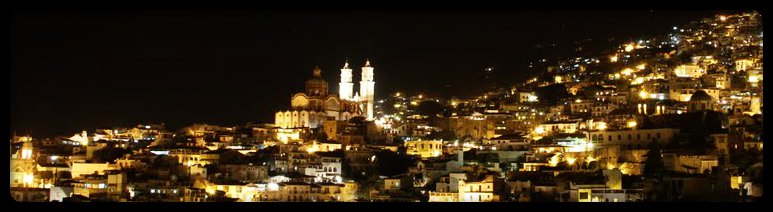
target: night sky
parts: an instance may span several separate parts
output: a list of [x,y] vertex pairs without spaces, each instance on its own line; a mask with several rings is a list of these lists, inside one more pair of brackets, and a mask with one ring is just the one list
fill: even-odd
[[[620,40],[638,39],[665,33],[673,26],[713,15],[711,11],[629,11],[615,12],[593,11],[494,11],[262,11],[17,11],[11,19],[11,132],[32,132],[33,136],[70,135],[80,130],[91,130],[101,127],[129,126],[141,123],[164,123],[173,128],[193,123],[228,124],[273,122],[274,111],[288,108],[290,95],[301,91],[314,66],[319,64],[332,92],[337,94],[339,71],[346,57],[354,68],[355,81],[359,81],[360,68],[368,57],[375,68],[376,98],[395,91],[418,92],[445,97],[470,95],[480,91],[485,67],[494,66],[501,80],[516,81],[524,77],[527,60],[534,55],[534,45],[585,39],[606,40],[613,37]],[[600,43],[605,49],[610,43]]]

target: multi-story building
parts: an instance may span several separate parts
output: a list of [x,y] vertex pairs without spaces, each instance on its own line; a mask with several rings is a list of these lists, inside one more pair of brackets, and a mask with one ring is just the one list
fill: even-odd
[[418,155],[424,158],[437,157],[443,154],[443,141],[437,140],[416,140],[414,141],[405,141],[404,145],[407,149],[406,153],[410,155]]

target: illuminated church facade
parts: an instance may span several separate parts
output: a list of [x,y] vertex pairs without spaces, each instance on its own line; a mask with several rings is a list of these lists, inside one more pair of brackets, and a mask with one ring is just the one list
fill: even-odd
[[329,93],[328,83],[321,77],[321,70],[318,66],[314,68],[312,78],[306,81],[305,88],[305,92],[296,93],[290,98],[291,110],[280,111],[275,114],[275,126],[282,128],[314,128],[321,127],[326,120],[346,121],[353,117],[363,116],[368,120],[372,120],[373,116],[375,83],[373,79],[373,68],[368,60],[362,70],[362,79],[360,82],[360,93],[354,93],[354,86],[352,78],[352,72],[347,61],[341,71],[341,80],[339,84],[339,95]]

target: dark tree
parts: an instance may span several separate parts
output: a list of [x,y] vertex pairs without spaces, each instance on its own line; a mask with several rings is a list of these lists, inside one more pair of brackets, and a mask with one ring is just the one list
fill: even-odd
[[101,163],[108,162],[112,162],[119,158],[121,158],[126,154],[131,153],[131,151],[126,149],[113,147],[106,147],[101,149],[94,151],[93,155],[93,159],[98,162]]
[[237,151],[227,151],[220,154],[219,161],[220,164],[244,164],[247,160],[247,158]]
[[548,86],[537,88],[535,92],[538,97],[539,101],[544,103],[553,105],[559,102],[562,98],[566,98],[572,96],[568,92],[564,84],[553,84]]
[[421,115],[423,115],[433,117],[437,114],[443,113],[445,109],[445,106],[435,101],[427,100],[429,101],[424,101],[420,103],[417,109],[417,112]]
[[745,170],[749,168],[752,165],[758,162],[762,162],[763,157],[762,153],[758,150],[754,149],[743,150],[742,148],[738,150],[730,151],[729,158],[730,156],[730,163],[739,167],[740,169]]
[[658,179],[662,176],[665,171],[665,169],[662,158],[661,151],[659,147],[656,143],[651,143],[649,149],[647,153],[647,158],[644,165],[643,175],[648,178]]
[[407,172],[409,167],[413,166],[413,158],[406,154],[398,154],[394,152],[387,150],[383,150],[376,153],[376,169],[379,175],[388,176],[392,176],[402,174]]
[[431,140],[438,140],[451,141],[457,139],[456,135],[452,132],[448,130],[445,130],[441,131],[436,131],[432,132],[424,138]]

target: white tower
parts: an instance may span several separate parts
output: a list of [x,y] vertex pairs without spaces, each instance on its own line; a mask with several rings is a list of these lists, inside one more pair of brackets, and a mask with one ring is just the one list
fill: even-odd
[[349,67],[348,61],[347,60],[344,66],[341,70],[341,79],[339,85],[339,98],[343,100],[351,100],[353,99],[353,95],[354,87],[352,80],[352,71]]
[[366,63],[362,70],[359,95],[363,106],[363,111],[366,116],[367,120],[373,120],[374,109],[374,85],[375,83],[373,79],[373,72],[374,68],[371,67],[368,59],[366,59]]

